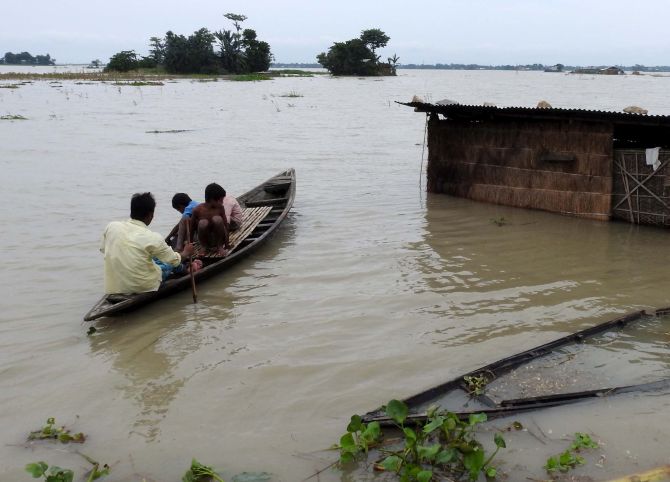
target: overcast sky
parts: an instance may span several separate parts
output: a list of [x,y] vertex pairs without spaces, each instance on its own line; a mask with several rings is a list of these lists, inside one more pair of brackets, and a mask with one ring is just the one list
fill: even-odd
[[392,38],[382,53],[383,58],[397,53],[402,63],[556,64],[584,65],[621,64],[670,65],[670,35],[667,30],[670,17],[670,0],[416,0],[412,2],[396,0],[345,0],[329,1],[307,0],[216,0],[19,0],[3,2],[0,27],[0,53],[28,51],[34,55],[50,53],[60,63],[84,63],[96,58],[107,61],[112,54],[121,50],[133,50],[146,55],[150,36],[163,36],[167,30],[187,35],[202,27],[214,30],[231,27],[222,14],[231,12],[249,16],[244,26],[256,30],[260,39],[269,42],[276,62],[315,62],[315,56],[335,42],[357,37],[363,29],[380,28]]

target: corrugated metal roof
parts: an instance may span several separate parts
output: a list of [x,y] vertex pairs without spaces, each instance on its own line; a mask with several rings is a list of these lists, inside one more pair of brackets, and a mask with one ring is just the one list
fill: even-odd
[[436,113],[441,114],[449,118],[468,120],[483,120],[497,118],[547,120],[576,120],[596,122],[611,122],[617,124],[666,127],[670,128],[670,116],[634,114],[619,112],[578,109],[551,108],[503,107],[476,105],[450,104],[446,105],[420,102],[410,102],[406,103],[398,102],[400,104],[415,108],[417,112]]

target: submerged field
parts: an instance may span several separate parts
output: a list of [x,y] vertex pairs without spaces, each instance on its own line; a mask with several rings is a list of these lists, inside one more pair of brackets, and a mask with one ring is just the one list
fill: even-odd
[[[1,163],[6,203],[1,237],[5,258],[0,285],[5,297],[0,323],[0,421],[3,427],[0,480],[31,480],[23,465],[40,459],[81,473],[90,466],[75,450],[112,465],[110,480],[179,480],[194,458],[221,469],[226,480],[243,471],[272,473],[275,481],[300,482],[337,459],[338,453],[326,450],[345,432],[350,415],[369,411],[393,398],[403,398],[489,362],[632,310],[670,305],[666,283],[670,232],[618,223],[603,223],[427,195],[420,189],[425,117],[395,103],[419,96],[431,102],[450,97],[463,103],[533,106],[543,99],[558,107],[617,110],[635,103],[655,114],[670,114],[667,94],[669,78],[644,76],[575,76],[529,72],[400,71],[396,78],[281,77],[262,82],[226,82],[193,78],[127,79],[23,79],[0,77],[0,95]],[[166,234],[179,215],[169,207],[172,193],[183,190],[199,200],[205,185],[216,180],[232,193],[241,193],[287,167],[295,167],[299,184],[293,213],[270,244],[222,276],[200,285],[197,306],[187,292],[129,315],[97,323],[91,336],[81,318],[102,293],[102,260],[98,250],[99,236],[108,221],[126,218],[131,193],[150,190],[159,202],[152,229]],[[498,453],[499,468],[510,480],[543,479],[546,458],[561,451],[575,432],[587,432],[602,443],[573,474],[605,480],[670,462],[664,442],[670,436],[669,393],[621,396],[514,417],[528,430],[506,434],[508,448]],[[617,367],[653,365],[660,374],[669,372],[666,334],[662,329],[654,340],[624,340],[611,355]],[[51,417],[88,437],[82,446],[23,445],[27,435]],[[362,465],[350,475],[331,468],[319,474],[320,481],[383,479]],[[485,441],[514,420],[501,420],[484,425]]]

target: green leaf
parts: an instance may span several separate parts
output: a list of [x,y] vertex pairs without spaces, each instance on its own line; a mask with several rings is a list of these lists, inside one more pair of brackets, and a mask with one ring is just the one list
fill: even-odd
[[362,429],[362,420],[360,416],[358,415],[353,415],[350,422],[347,427],[347,431],[351,433],[359,431]]
[[67,469],[63,469],[57,466],[53,466],[49,468],[49,476],[46,477],[46,482],[73,482],[74,474],[72,470]]
[[497,475],[497,469],[493,467],[488,467],[486,470],[486,477],[491,478],[495,478]]
[[348,432],[348,433],[344,434],[340,439],[340,443],[341,449],[346,450],[356,450],[356,444],[355,442],[352,434]]
[[523,426],[520,422],[516,421],[512,423],[512,427],[516,430],[523,430]]
[[402,465],[402,459],[396,455],[392,455],[387,457],[382,461],[381,465],[385,470],[389,471],[398,472]]
[[47,470],[48,466],[45,462],[41,461],[36,463],[30,463],[25,466],[25,470],[32,475],[33,478],[38,478],[43,476]]
[[476,481],[482,468],[484,464],[484,451],[479,448],[468,453],[463,456],[463,462],[464,466],[469,472],[469,477],[471,481]]
[[271,480],[272,474],[265,472],[256,472],[258,473],[250,472],[244,472],[234,476],[232,479],[232,482],[265,482]]
[[544,467],[547,472],[552,472],[558,470],[560,465],[558,459],[555,457],[549,457],[546,462],[545,466]]
[[67,443],[74,439],[73,438],[73,437],[66,432],[65,432],[58,434],[58,440],[62,443]]
[[494,436],[494,441],[496,446],[500,448],[506,448],[506,443],[504,439],[500,433],[496,433]]
[[405,440],[406,444],[408,447],[412,447],[416,445],[417,437],[415,431],[410,428],[405,427],[403,431],[405,435]]
[[191,470],[189,468],[182,477],[182,482],[196,482],[196,480]]
[[406,404],[398,400],[393,399],[387,404],[386,409],[386,414],[391,418],[397,423],[401,425],[403,424],[407,416],[408,412],[408,408]]
[[429,446],[418,446],[417,451],[420,459],[428,461],[433,461],[436,457],[439,451],[440,451],[441,445],[439,443]]
[[487,417],[486,413],[480,413],[476,414],[470,414],[469,419],[469,426],[473,426],[479,423],[482,423],[487,421]]
[[381,428],[379,422],[374,421],[368,424],[363,433],[362,434],[363,438],[368,442],[372,442],[376,441],[380,438],[381,434]]
[[423,428],[423,432],[427,434],[430,433],[439,428],[443,425],[445,419],[441,416],[436,416],[436,417],[432,419],[430,423],[426,424]]
[[439,465],[445,465],[449,463],[457,457],[457,450],[453,448],[448,448],[441,451],[436,455],[435,463]]
[[417,482],[429,482],[432,478],[432,471],[422,470],[416,474],[416,478]]
[[351,463],[355,462],[355,457],[353,453],[349,452],[342,452],[340,456],[340,464],[343,465],[351,464]]

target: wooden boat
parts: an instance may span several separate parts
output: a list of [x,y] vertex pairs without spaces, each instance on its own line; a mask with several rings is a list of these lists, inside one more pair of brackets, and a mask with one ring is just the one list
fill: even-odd
[[[280,173],[247,192],[237,197],[244,214],[245,219],[241,227],[231,235],[232,252],[223,258],[203,258],[203,268],[194,273],[195,280],[199,282],[220,273],[236,262],[252,253],[272,235],[286,217],[294,201],[296,190],[296,178],[294,169],[289,169]],[[191,288],[190,274],[186,273],[177,277],[166,280],[158,291],[124,295],[104,295],[85,316],[84,320],[89,321],[130,311],[180,291]]]
[[[448,381],[403,400],[409,410],[406,423],[421,423],[426,420],[428,407],[435,406],[453,413],[462,419],[467,419],[472,413],[485,413],[489,419],[506,416],[522,412],[574,403],[589,399],[611,396],[624,393],[653,391],[670,388],[670,378],[666,378],[623,386],[607,387],[571,392],[554,393],[511,399],[495,400],[488,395],[484,387],[501,379],[512,371],[564,348],[582,343],[595,336],[626,327],[653,317],[667,317],[670,313],[670,308],[661,308],[652,313],[638,311],[565,336],[545,344],[499,360]],[[364,422],[376,421],[383,425],[393,426],[393,422],[386,416],[384,408],[381,407],[362,416]],[[482,380],[482,385],[477,390],[473,390],[473,381]]]

